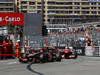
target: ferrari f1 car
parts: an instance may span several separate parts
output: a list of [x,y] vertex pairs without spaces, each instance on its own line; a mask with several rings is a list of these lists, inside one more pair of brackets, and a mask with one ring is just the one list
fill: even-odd
[[62,58],[69,59],[76,59],[77,57],[78,56],[76,51],[71,48],[66,48],[62,51],[61,52]]

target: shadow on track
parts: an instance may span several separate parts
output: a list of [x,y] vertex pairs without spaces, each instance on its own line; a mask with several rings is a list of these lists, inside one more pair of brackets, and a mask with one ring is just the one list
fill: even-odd
[[28,64],[26,68],[28,68],[26,69],[38,75],[44,75],[44,74],[36,71],[31,68],[32,64],[31,62],[30,64]]

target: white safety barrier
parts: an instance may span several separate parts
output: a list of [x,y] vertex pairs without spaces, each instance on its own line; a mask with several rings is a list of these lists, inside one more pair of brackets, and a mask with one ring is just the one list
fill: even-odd
[[89,46],[85,47],[85,55],[88,56],[100,56],[100,46]]

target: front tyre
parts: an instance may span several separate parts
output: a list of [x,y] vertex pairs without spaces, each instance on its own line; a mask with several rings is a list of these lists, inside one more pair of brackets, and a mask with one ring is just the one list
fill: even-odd
[[61,61],[61,54],[59,53],[57,54],[56,55],[56,61]]
[[19,62],[22,63],[28,63],[28,59],[26,58],[19,58]]

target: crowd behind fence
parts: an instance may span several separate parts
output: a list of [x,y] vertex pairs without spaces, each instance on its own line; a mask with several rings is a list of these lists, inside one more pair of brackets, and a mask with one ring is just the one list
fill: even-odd
[[78,38],[82,37],[82,38],[86,36],[87,36],[87,34],[92,38],[92,42],[93,41],[95,46],[99,46],[100,44],[100,37],[99,39],[100,35],[100,28],[94,26],[90,26],[84,27],[85,26],[81,27],[74,29],[76,28],[70,28],[66,30],[68,31],[60,32],[53,32],[49,33],[48,37],[49,43],[50,45],[54,45],[59,46],[63,44],[64,46],[64,44],[70,46],[78,46],[76,45],[81,46],[85,46],[85,45],[84,41],[82,41]]

